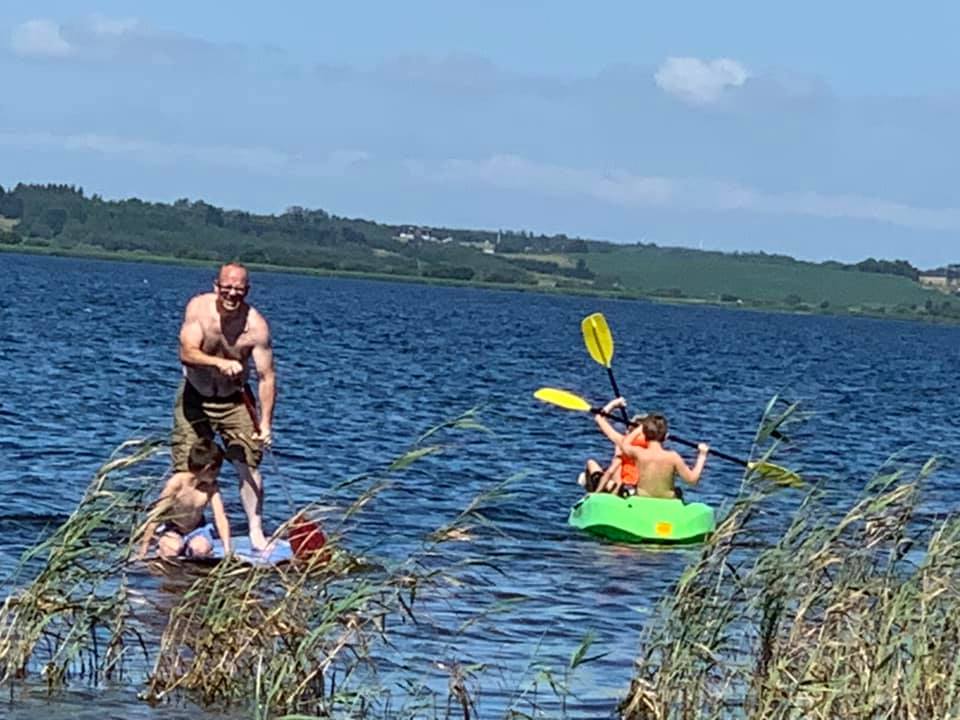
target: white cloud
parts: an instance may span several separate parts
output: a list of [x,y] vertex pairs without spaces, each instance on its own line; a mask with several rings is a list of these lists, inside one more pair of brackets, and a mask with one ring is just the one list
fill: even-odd
[[89,28],[95,35],[104,36],[118,36],[127,34],[137,29],[139,25],[139,21],[134,18],[110,18],[99,15],[94,15],[89,20]]
[[512,155],[498,155],[482,160],[449,159],[434,167],[408,160],[407,171],[421,180],[444,184],[463,183],[563,197],[596,200],[622,207],[655,207],[680,211],[749,212],[762,214],[870,221],[917,229],[939,231],[960,231],[960,208],[925,208],[874,197],[849,194],[826,194],[815,192],[766,192],[731,181],[636,175],[628,172],[573,168],[536,162]]
[[64,57],[72,53],[72,47],[64,38],[59,25],[49,20],[37,19],[24,22],[13,29],[11,40],[11,47],[17,55],[32,57]]
[[409,172],[424,179],[440,182],[472,182],[519,191],[531,190],[558,196],[585,196],[615,204],[630,205],[634,204],[663,205],[670,201],[673,190],[672,182],[664,178],[632,176],[618,171],[607,174],[549,164],[538,163],[513,155],[496,155],[485,160],[478,161],[455,159],[444,161],[439,168],[429,169],[421,163],[409,162],[407,166]]
[[656,83],[662,90],[683,100],[695,104],[709,104],[717,101],[728,87],[741,87],[749,76],[747,69],[734,60],[723,58],[707,61],[692,57],[668,57],[656,72],[654,76]]
[[230,65],[254,51],[241,46],[221,45],[179,33],[159,30],[135,18],[127,17],[110,17],[94,14],[73,22],[59,23],[44,19],[31,20],[15,27],[11,39],[11,47],[17,55],[32,58],[66,58],[87,63],[138,63],[164,65],[179,63],[195,66],[202,63],[217,62]]
[[152,165],[208,166],[252,172],[269,176],[310,178],[337,177],[371,159],[372,155],[364,151],[336,149],[325,154],[310,157],[259,146],[205,145],[161,142],[150,140],[92,133],[64,135],[42,132],[0,132],[0,146],[12,146],[21,149],[48,149],[97,153],[103,155],[123,156]]

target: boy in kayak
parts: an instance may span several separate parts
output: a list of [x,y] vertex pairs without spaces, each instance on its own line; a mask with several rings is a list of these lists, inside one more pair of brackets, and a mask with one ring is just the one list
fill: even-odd
[[[579,474],[578,483],[588,492],[612,492],[624,495],[633,494],[637,483],[635,464],[628,461],[626,471],[626,478],[623,477],[623,470],[622,454],[619,446],[615,441],[614,446],[614,454],[606,468],[602,467],[595,459],[589,458],[586,462],[585,471]],[[635,416],[630,422],[628,436],[631,443],[645,446],[645,442],[639,429],[640,416]],[[599,413],[608,416],[615,406],[614,401],[610,401]]]
[[207,557],[213,553],[213,539],[202,512],[208,505],[211,509],[215,525],[223,546],[225,554],[229,554],[231,546],[230,529],[217,479],[224,457],[223,450],[212,440],[202,437],[190,446],[186,471],[176,472],[170,477],[149,515],[149,520],[141,543],[139,558],[144,558],[155,535],[157,539],[157,554],[164,559],[180,556]]
[[[693,485],[698,483],[704,468],[709,448],[705,443],[698,444],[698,455],[693,467],[688,466],[679,453],[663,448],[662,444],[667,437],[668,423],[663,415],[652,414],[638,419],[638,426],[624,435],[615,430],[605,416],[615,409],[626,405],[624,398],[617,398],[605,406],[602,413],[595,414],[595,421],[605,436],[613,442],[620,454],[620,482],[613,485],[611,492],[619,492],[622,486],[633,487],[636,495],[660,498],[678,498],[682,495],[675,486],[675,479],[678,475],[684,482]],[[638,438],[642,438],[643,443],[637,443]]]

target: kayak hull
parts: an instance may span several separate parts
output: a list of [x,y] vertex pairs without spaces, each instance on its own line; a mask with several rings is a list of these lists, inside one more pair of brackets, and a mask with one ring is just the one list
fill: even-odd
[[574,505],[567,520],[571,526],[596,536],[619,542],[672,544],[695,543],[704,541],[715,528],[714,510],[703,503],[684,503],[680,500],[642,497],[623,498],[610,493],[593,493],[587,495]]

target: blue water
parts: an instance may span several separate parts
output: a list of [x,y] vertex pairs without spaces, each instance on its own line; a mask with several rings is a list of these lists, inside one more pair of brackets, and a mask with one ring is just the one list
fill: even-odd
[[[561,669],[588,631],[597,634],[595,649],[608,654],[575,675],[572,716],[606,717],[628,685],[642,627],[695,550],[653,550],[605,544],[577,534],[564,521],[579,492],[574,479],[585,456],[610,452],[588,416],[541,406],[531,392],[542,385],[568,388],[598,403],[611,397],[606,375],[584,352],[579,325],[584,315],[602,310],[614,332],[617,378],[634,411],[663,409],[678,434],[738,455],[746,453],[765,404],[774,393],[802,403],[812,416],[778,460],[832,486],[839,502],[856,494],[890,455],[915,463],[937,454],[944,463],[931,482],[931,512],[953,511],[958,500],[956,459],[960,453],[954,406],[960,374],[960,328],[890,321],[774,314],[501,291],[254,273],[251,300],[273,325],[280,391],[275,427],[277,463],[265,463],[268,526],[280,523],[294,506],[318,499],[328,504],[331,522],[350,499],[329,489],[357,472],[380,468],[432,425],[476,407],[489,431],[445,435],[452,447],[397,477],[397,485],[352,525],[347,541],[354,549],[396,559],[416,548],[424,534],[450,520],[474,495],[516,475],[513,496],[488,513],[500,532],[480,527],[471,542],[448,545],[451,559],[480,556],[503,571],[480,568],[463,575],[471,584],[430,608],[421,628],[397,629],[398,648],[431,679],[444,682],[434,661],[485,662],[493,668],[480,677],[481,716],[489,717],[533,677],[534,659]],[[95,469],[128,437],[166,432],[179,373],[176,338],[184,301],[211,286],[212,270],[0,254],[0,531],[7,542],[0,552],[0,575],[5,575],[21,552],[74,508]],[[92,697],[102,716],[180,717],[189,710],[173,706],[150,708],[136,700],[136,683],[107,690],[75,688],[55,699],[0,706],[0,715],[82,717]],[[695,497],[719,508],[733,497],[740,480],[738,466],[712,459]],[[519,602],[456,637],[449,630],[505,598]],[[243,516],[229,470],[225,495],[236,530],[242,531]]]

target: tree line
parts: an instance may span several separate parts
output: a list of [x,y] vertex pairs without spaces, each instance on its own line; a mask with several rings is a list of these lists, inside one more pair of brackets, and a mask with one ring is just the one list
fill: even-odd
[[[609,252],[617,246],[608,242],[520,231],[492,231],[446,228],[421,229],[340,217],[321,210],[293,206],[277,216],[223,209],[200,200],[179,199],[173,203],[153,203],[134,198],[108,201],[96,194],[87,196],[82,187],[63,184],[20,184],[8,190],[0,186],[0,216],[12,222],[0,223],[0,243],[40,245],[67,250],[83,248],[147,253],[171,258],[210,261],[238,260],[244,262],[320,269],[513,284],[535,284],[549,276],[559,286],[593,287],[616,290],[619,286],[619,278],[595,275],[584,258],[593,253]],[[916,280],[921,272],[905,260],[886,261],[871,258],[855,264],[824,263],[855,271],[899,275]],[[579,255],[572,264],[534,255]],[[787,263],[799,262],[786,256],[747,253]]]

